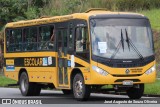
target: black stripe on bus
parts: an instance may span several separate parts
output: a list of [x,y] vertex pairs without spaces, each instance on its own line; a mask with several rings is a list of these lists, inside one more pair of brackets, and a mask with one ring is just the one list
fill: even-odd
[[[56,58],[54,57],[52,57],[52,64],[48,65],[50,64],[45,65],[41,64],[38,65],[37,63],[40,63],[36,61],[41,58],[43,59],[44,58],[49,58],[47,57],[20,57],[18,58],[6,58],[4,59],[5,63],[4,62],[4,67],[6,67],[6,60],[14,60],[14,66],[17,67],[56,67]],[[84,65],[80,64],[75,62],[75,67],[84,67]],[[61,66],[64,66],[71,67],[64,64]],[[28,59],[30,62],[29,64],[25,62],[27,62]],[[63,60],[65,59],[63,58],[62,58]],[[7,64],[10,65],[12,64]],[[68,59],[67,61],[69,61]]]
[[52,57],[52,64],[48,64],[47,62],[47,65],[44,65],[42,60],[44,59],[42,58],[46,58],[48,63],[48,57],[19,57],[17,58],[5,58],[4,60],[5,64],[4,62],[4,67],[6,67],[6,65],[11,65],[12,64],[7,64],[6,61],[7,60],[14,60],[14,66],[17,67],[55,67],[56,65],[56,61],[55,57]]

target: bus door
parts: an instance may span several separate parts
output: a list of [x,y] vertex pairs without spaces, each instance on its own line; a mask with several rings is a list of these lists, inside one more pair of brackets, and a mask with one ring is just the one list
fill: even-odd
[[64,29],[60,29],[58,30],[57,41],[59,43],[57,43],[58,59],[58,86],[61,87],[67,87],[65,88],[69,87],[68,78],[68,70],[67,66],[68,68],[67,61],[67,29],[62,28]]

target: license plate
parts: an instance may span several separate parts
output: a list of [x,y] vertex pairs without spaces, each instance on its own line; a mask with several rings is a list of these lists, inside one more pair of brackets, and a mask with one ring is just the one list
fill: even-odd
[[126,81],[123,81],[123,85],[133,85],[133,81],[128,80],[124,80]]

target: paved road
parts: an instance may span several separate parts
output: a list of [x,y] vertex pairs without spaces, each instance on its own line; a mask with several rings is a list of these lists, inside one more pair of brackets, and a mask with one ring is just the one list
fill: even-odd
[[[23,99],[27,99],[27,98],[35,98],[35,99],[39,99],[39,98],[45,98],[47,101],[53,101],[55,103],[59,105],[55,105],[56,107],[65,106],[65,107],[70,107],[71,105],[68,105],[68,104],[80,104],[80,105],[76,105],[76,107],[80,107],[81,104],[90,104],[90,105],[86,106],[86,107],[90,107],[91,106],[91,107],[96,107],[97,106],[97,104],[101,104],[101,105],[98,105],[98,106],[105,106],[106,107],[108,105],[108,106],[111,105],[111,107],[112,107],[113,104],[107,104],[107,105],[106,104],[104,104],[104,102],[105,100],[109,100],[110,101],[110,100],[122,100],[123,99],[123,100],[128,100],[128,97],[123,95],[95,94],[95,93],[91,94],[91,98],[87,102],[79,102],[79,101],[77,101],[72,96],[69,96],[69,95],[65,95],[61,91],[53,91],[53,90],[42,90],[41,95],[40,96],[25,97],[21,95],[21,94],[18,88],[0,88],[0,98],[23,98]],[[127,106],[128,104],[126,104],[122,106],[122,103],[121,106],[118,104],[119,106],[116,107],[125,107],[126,106],[126,107],[129,107]],[[149,97],[143,97],[143,99],[148,99]],[[12,105],[12,107],[19,107],[16,105],[16,106]],[[53,107],[53,105],[46,105],[51,107],[51,106]],[[65,104],[65,105],[60,105],[60,104]],[[3,107],[3,105],[0,105],[0,107],[2,106]],[[133,104],[134,105],[133,107],[135,106],[135,104]],[[146,105],[149,106],[149,104]],[[33,105],[30,105],[30,106],[33,106]],[[37,105],[38,107],[41,107]],[[130,106],[132,105],[129,104]],[[85,105],[83,107],[85,107]],[[141,106],[140,104],[139,106]],[[6,105],[5,107],[7,107]],[[93,104],[91,105],[91,104]],[[36,106],[34,105],[36,107]],[[75,105],[74,106],[75,107]],[[154,99],[154,98],[153,99]],[[67,104],[66,103],[67,103]],[[94,104],[94,105],[93,105]],[[115,104],[114,104],[115,105]],[[142,104],[143,105],[143,104]],[[73,106],[73,105],[72,105]]]
[[[62,99],[68,99],[72,102],[76,101],[75,100],[72,95],[65,95],[61,92],[63,91],[47,90],[42,90],[40,96],[31,96],[27,97],[29,96],[26,97],[22,96],[19,89],[17,88],[0,88],[0,98],[53,98],[57,99],[57,98],[61,100]],[[102,94],[98,94],[92,93],[90,98],[88,102],[92,101],[91,102],[94,100],[94,102],[98,103],[100,102],[104,102],[106,100],[111,100],[109,99],[115,100],[113,99],[118,100],[124,99],[128,100],[128,96],[122,95],[118,95]],[[154,98],[152,97],[143,97],[144,99],[147,98],[145,99],[150,98]],[[96,101],[97,100],[99,101]]]

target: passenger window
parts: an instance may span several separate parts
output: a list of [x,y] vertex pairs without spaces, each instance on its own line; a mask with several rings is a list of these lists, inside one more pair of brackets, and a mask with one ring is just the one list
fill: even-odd
[[40,27],[39,30],[38,45],[38,49],[41,50],[49,50],[53,49],[54,45],[55,31],[54,26],[42,26],[44,27]]
[[15,39],[15,51],[22,51],[22,30],[20,29],[16,29],[12,31],[12,33]]
[[37,50],[37,27],[31,27],[33,28],[28,28],[24,29],[24,33],[23,42],[24,43],[23,45],[24,49],[23,47],[24,51],[33,51]]
[[22,49],[22,30],[20,29],[13,29],[11,30],[7,30],[6,34],[8,42],[7,40],[7,51],[10,52],[17,51],[21,51]]
[[6,30],[6,49],[8,53],[10,50],[10,30]]

